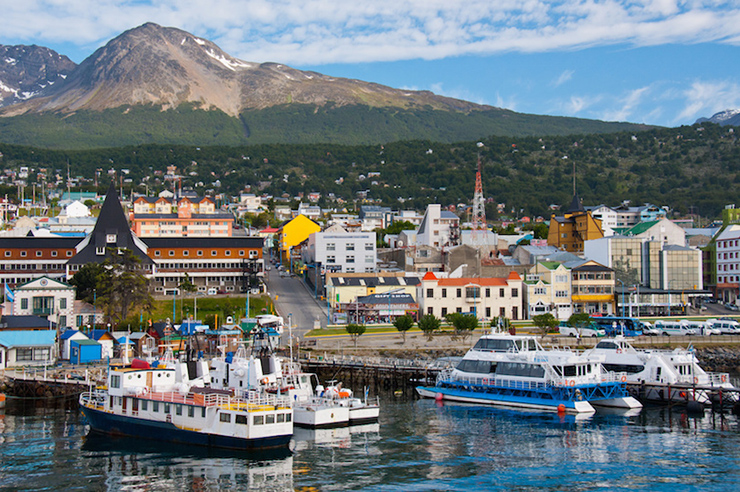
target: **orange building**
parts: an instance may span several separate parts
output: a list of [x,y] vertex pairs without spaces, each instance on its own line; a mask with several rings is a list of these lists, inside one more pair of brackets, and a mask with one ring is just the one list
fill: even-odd
[[604,234],[602,228],[601,220],[593,218],[590,211],[584,209],[578,196],[575,195],[569,209],[561,216],[551,215],[547,244],[566,251],[574,253],[582,253],[584,249],[584,242],[588,240],[604,238]]

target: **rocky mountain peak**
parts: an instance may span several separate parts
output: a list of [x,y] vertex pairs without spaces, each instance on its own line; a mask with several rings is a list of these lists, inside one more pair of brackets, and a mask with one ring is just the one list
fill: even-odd
[[33,45],[29,46],[20,45],[12,46],[6,46],[0,45],[0,107],[17,103],[33,98],[49,87],[61,82],[75,69],[76,64],[65,56],[61,55],[50,49]]

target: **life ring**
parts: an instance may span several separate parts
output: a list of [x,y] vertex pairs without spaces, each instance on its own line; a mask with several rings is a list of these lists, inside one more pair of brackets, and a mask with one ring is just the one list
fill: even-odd
[[266,385],[267,383],[268,385],[269,379],[267,377],[260,379],[260,381],[261,383]]
[[727,381],[727,376],[725,375],[721,375],[721,382],[724,383]]
[[622,352],[622,349],[621,348],[617,348],[616,350],[616,354],[617,352],[618,354]]
[[575,380],[570,380],[568,384],[572,387],[575,386]]
[[693,380],[694,384],[698,384],[699,380],[699,378],[698,377],[694,377]]
[[621,376],[621,382],[623,382],[623,383],[627,381],[627,379],[625,375]]

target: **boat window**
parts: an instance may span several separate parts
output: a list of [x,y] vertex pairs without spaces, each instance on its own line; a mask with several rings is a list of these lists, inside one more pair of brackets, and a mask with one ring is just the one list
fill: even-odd
[[621,373],[635,374],[643,371],[645,366],[641,365],[615,364],[604,363],[604,368],[608,371],[612,372]]
[[188,405],[188,417],[194,417],[194,406]]
[[147,400],[141,400],[141,409],[142,411],[146,411],[147,410],[148,402]]
[[265,416],[265,423],[268,424],[274,424],[275,422],[275,416],[274,414],[270,414]]
[[220,413],[220,421],[226,423],[230,423],[231,421],[231,414],[229,413],[222,413],[224,412]]
[[170,413],[170,405],[169,403],[165,403],[164,406],[164,413]]
[[255,425],[263,425],[264,423],[264,416],[260,415],[256,416],[255,415],[253,420],[254,424]]
[[600,341],[596,346],[595,348],[604,349],[616,349],[618,348],[616,343],[608,341]]
[[[492,339],[486,338],[480,338],[474,347],[474,349],[479,350],[484,350],[498,352],[505,352],[511,349],[515,345],[513,340]],[[517,342],[521,342],[521,340],[517,340]]]
[[562,376],[562,367],[558,366],[553,366],[553,368],[555,372],[558,376]]
[[248,422],[247,417],[246,415],[238,414],[237,414],[235,418],[235,420],[236,424],[240,424],[247,425]]
[[564,366],[563,369],[563,376],[568,377],[572,376],[576,376],[576,366]]
[[119,375],[111,375],[111,387],[114,388],[120,388],[121,382],[121,376]]
[[284,423],[285,421],[285,414],[281,413],[279,414],[277,414],[277,422],[280,423]]
[[292,414],[287,414],[285,415],[286,419],[286,422],[289,423],[292,421]]
[[206,417],[206,409],[205,407],[201,407],[201,417],[204,418]]
[[511,376],[530,377],[539,378],[544,377],[545,371],[543,366],[536,364],[505,362],[498,362],[496,369],[496,374],[499,375]]
[[176,415],[182,415],[182,405],[175,405],[175,411]]
[[464,359],[458,364],[457,369],[460,371],[472,373],[488,374],[492,372],[491,364],[490,361],[484,361]]
[[153,406],[152,411],[154,412],[158,412],[159,407],[159,403],[155,401],[152,406]]

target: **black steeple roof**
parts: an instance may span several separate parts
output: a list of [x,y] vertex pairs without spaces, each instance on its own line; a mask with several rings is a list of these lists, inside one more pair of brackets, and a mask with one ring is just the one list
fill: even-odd
[[584,212],[585,212],[585,210],[578,195],[576,194],[575,194],[572,201],[567,213]]
[[118,193],[115,188],[115,183],[111,182],[93,231],[78,245],[78,253],[69,260],[68,264],[82,264],[94,262],[100,263],[110,256],[108,248],[131,249],[136,256],[140,258],[142,265],[152,264],[153,260],[149,258],[142,248],[147,247],[133,235],[120,202]]

